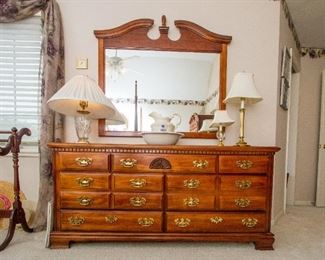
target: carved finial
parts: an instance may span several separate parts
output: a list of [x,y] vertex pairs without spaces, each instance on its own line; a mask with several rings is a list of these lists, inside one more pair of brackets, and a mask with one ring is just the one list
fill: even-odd
[[166,25],[166,16],[164,15],[162,15],[162,24],[163,25],[159,26],[159,30],[161,34],[168,34],[169,27],[167,26]]

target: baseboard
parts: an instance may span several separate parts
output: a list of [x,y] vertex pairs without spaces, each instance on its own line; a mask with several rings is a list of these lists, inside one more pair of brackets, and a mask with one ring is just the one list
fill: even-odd
[[315,206],[315,202],[313,201],[295,201],[294,204],[296,206]]
[[277,223],[277,222],[280,218],[281,217],[284,215],[284,210],[283,209],[279,211],[275,216],[275,217],[272,218],[271,222],[271,226],[272,226]]

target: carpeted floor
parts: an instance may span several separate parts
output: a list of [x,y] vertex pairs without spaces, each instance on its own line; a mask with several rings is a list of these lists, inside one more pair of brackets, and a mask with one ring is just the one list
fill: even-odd
[[[253,244],[227,243],[135,243],[82,243],[72,244],[71,249],[57,250],[52,250],[44,247],[44,242],[45,232],[27,234],[22,231],[16,232],[14,239],[6,249],[0,253],[0,260],[48,260],[46,259],[65,260],[83,259],[92,260],[102,259],[119,260],[208,260],[221,260],[225,259],[230,260],[292,260],[318,260],[325,259],[325,208],[305,207],[293,207],[288,209],[287,215],[281,217],[271,230],[275,235],[274,251],[256,251]],[[0,240],[5,236],[3,230],[0,234]]]

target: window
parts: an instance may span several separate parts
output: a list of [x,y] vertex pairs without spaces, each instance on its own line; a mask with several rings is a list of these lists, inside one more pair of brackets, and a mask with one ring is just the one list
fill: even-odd
[[[41,60],[41,38],[42,33],[40,16],[36,16],[13,23],[0,23],[0,130],[9,130],[14,126],[18,129],[25,127],[31,129],[32,133],[31,137],[24,136],[23,141],[26,143],[36,145],[39,139],[40,113],[40,107],[41,101],[40,94],[41,80],[40,76]],[[1,136],[0,139],[8,137]]]

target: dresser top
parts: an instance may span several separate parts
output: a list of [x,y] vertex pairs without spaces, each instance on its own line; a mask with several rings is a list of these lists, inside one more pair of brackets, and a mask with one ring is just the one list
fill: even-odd
[[53,143],[48,143],[48,147],[56,151],[67,152],[110,152],[129,153],[153,153],[162,154],[166,153],[177,154],[241,154],[255,154],[259,155],[264,154],[273,154],[281,149],[278,147],[273,147],[251,146],[244,147],[232,146],[203,145],[157,145],[135,144],[115,144],[93,143],[88,144],[72,143],[65,143],[51,142]]

